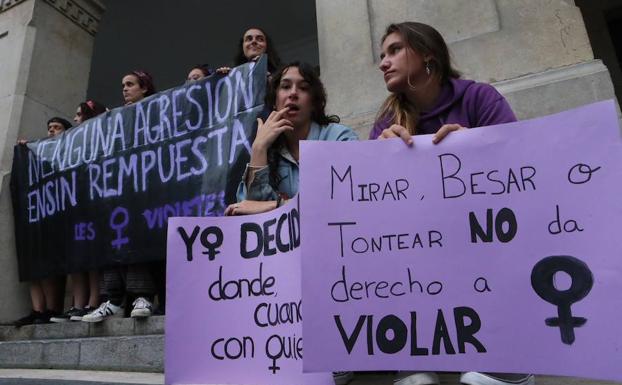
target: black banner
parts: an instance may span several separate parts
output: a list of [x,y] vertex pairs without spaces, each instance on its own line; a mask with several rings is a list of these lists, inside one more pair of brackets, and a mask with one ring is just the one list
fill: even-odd
[[11,181],[20,280],[38,279],[58,274],[90,270],[107,266],[165,259],[167,218],[173,216],[221,216],[227,204],[235,201],[235,193],[248,159],[256,128],[256,119],[262,111],[266,84],[266,61],[264,56],[253,68],[247,64],[233,69],[227,76],[217,75],[153,95],[133,105],[117,108],[90,120],[54,138],[45,139],[15,147]]

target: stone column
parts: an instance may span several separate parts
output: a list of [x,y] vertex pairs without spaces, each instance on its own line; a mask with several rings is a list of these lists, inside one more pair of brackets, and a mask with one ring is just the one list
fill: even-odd
[[580,10],[573,1],[551,0],[316,0],[319,48],[322,77],[327,89],[330,112],[340,115],[344,123],[356,128],[362,138],[366,138],[371,128],[374,116],[387,94],[381,74],[378,68],[380,39],[387,25],[392,22],[417,21],[433,25],[446,38],[456,67],[463,72],[465,78],[492,83],[506,96],[519,118],[524,119],[556,112],[592,102],[615,97],[609,73],[601,61],[594,58]]
[[34,139],[46,136],[46,121],[53,116],[61,116],[71,120],[78,104],[85,99],[88,82],[94,39],[99,21],[105,8],[99,0],[0,0],[0,95],[0,322],[7,322],[28,312],[30,305],[27,284],[18,283],[13,220],[9,186],[14,144],[18,138]]

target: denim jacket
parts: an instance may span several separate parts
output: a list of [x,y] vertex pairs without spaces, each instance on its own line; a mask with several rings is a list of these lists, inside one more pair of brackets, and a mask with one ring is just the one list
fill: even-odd
[[[247,164],[245,172],[237,191],[237,201],[247,200],[266,201],[277,199],[277,193],[281,193],[285,194],[290,198],[298,193],[299,183],[299,167],[298,163],[289,152],[284,146],[279,153],[278,174],[280,178],[278,192],[273,189],[269,182],[269,167],[265,166],[255,171],[254,177],[248,189],[245,182],[249,171],[249,165]],[[312,121],[307,140],[334,141],[344,141],[359,140],[357,135],[350,127],[335,123],[331,123],[326,126],[321,126]]]

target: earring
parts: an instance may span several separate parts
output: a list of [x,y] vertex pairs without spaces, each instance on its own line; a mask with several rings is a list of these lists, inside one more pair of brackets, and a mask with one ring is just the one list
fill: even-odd
[[430,76],[431,72],[430,65],[429,61],[427,62],[425,62],[425,69],[428,76]]

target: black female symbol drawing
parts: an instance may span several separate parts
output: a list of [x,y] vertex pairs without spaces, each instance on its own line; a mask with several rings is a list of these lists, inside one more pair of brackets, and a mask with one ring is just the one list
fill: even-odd
[[[541,260],[534,266],[531,276],[531,283],[534,290],[541,298],[550,303],[557,306],[558,312],[558,317],[553,317],[545,319],[546,326],[560,327],[561,338],[562,342],[569,345],[573,344],[575,340],[574,328],[583,326],[588,320],[583,317],[573,317],[571,311],[571,304],[579,301],[586,297],[593,285],[593,279],[592,272],[584,262],[572,256],[550,256]],[[554,277],[557,272],[565,272],[572,278],[572,285],[566,290],[558,290],[554,284]]]

